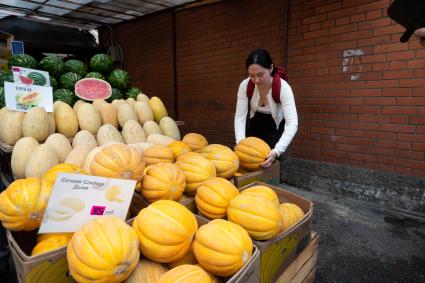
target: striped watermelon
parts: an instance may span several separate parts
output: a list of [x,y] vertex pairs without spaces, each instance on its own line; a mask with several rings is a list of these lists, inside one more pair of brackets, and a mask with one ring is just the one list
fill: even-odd
[[123,95],[121,91],[115,88],[112,88],[112,93],[111,95],[106,101],[110,103],[114,100],[117,99],[123,99]]
[[75,86],[75,95],[84,100],[92,101],[96,99],[100,99],[105,100],[111,96],[112,92],[111,87],[109,83],[103,80],[94,78],[86,78],[78,81]]
[[4,92],[4,88],[0,86],[0,109],[4,107],[5,107],[5,99]]
[[58,89],[54,91],[53,96],[53,100],[56,101],[62,101],[70,105],[72,107],[76,99],[76,97],[73,92],[67,89]]
[[9,68],[11,68],[13,66],[29,68],[36,69],[38,65],[37,61],[31,56],[26,54],[16,54],[18,55],[13,55],[10,59],[8,63]]
[[139,88],[135,87],[131,87],[126,93],[126,98],[132,98],[136,100],[137,100],[137,97],[140,92],[141,94],[141,90]]
[[33,80],[33,84],[36,85],[42,86],[46,85],[47,81],[45,77],[41,73],[37,72],[31,72],[26,76],[29,78]]
[[55,77],[51,76],[49,76],[50,82],[50,84],[54,91],[55,90],[59,88],[59,85]]
[[96,78],[104,80],[105,78],[101,73],[97,72],[90,72],[84,77],[87,78]]
[[123,91],[129,88],[130,84],[130,78],[129,74],[125,71],[120,69],[114,69],[110,74],[108,78],[108,80],[112,87],[120,90]]
[[59,77],[63,73],[64,69],[64,63],[62,59],[62,58],[55,56],[47,56],[42,59],[39,63],[39,68],[42,70],[49,72],[49,74],[55,77]]
[[68,89],[73,91],[76,83],[77,83],[77,81],[81,80],[82,77],[78,74],[71,72],[67,72],[61,76],[59,80],[60,83],[60,87],[63,88]]
[[105,54],[95,54],[91,59],[89,64],[92,71],[95,71],[101,73],[105,75],[110,73],[112,71],[113,65],[112,59],[107,55]]
[[74,59],[69,59],[71,60],[67,60],[64,64],[64,71],[67,72],[72,72],[78,74],[82,77],[84,77],[87,73],[87,66],[82,61]]

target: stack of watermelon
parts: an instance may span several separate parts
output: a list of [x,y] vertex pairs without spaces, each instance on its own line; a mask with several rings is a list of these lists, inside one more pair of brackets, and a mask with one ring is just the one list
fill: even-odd
[[[90,60],[88,66],[82,60],[72,59],[64,61],[61,57],[49,56],[45,57],[39,62],[29,55],[25,54],[21,55],[14,55],[9,61],[9,67],[16,66],[43,70],[49,72],[51,85],[54,90],[54,101],[60,100],[72,106],[80,97],[85,100],[106,99],[110,102],[116,99],[123,99],[132,98],[136,99],[141,90],[136,87],[130,87],[131,80],[129,75],[126,71],[119,69],[113,69],[113,63],[110,57],[105,54],[96,54]],[[12,72],[0,72],[0,86],[3,86],[4,81],[14,82]],[[41,85],[45,84],[47,78],[41,77],[39,73],[35,73],[30,76],[34,84]],[[0,106],[4,105],[4,95],[0,90]],[[78,81],[78,90],[76,87]]]

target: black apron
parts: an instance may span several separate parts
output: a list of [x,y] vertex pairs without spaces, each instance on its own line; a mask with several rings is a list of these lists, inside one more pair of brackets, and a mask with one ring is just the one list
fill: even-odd
[[[271,115],[272,114],[267,114],[259,112],[256,112],[253,118],[247,118],[246,129],[246,138],[251,136],[259,138],[265,141],[269,145],[272,150],[281,137],[284,131],[285,125],[285,120],[283,119],[280,123],[278,129],[276,129],[276,124]],[[248,116],[250,111],[248,110]]]

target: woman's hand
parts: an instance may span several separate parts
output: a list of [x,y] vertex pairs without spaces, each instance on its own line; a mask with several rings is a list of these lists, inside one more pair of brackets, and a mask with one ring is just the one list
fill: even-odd
[[265,162],[260,165],[263,167],[269,167],[273,162],[277,156],[277,154],[273,149],[266,158]]
[[418,29],[415,31],[414,35],[420,39],[420,43],[425,47],[425,27]]

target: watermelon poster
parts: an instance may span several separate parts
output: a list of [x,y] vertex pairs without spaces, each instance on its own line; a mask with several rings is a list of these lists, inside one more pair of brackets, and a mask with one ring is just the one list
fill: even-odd
[[20,67],[13,66],[12,69],[13,74],[14,82],[19,84],[34,85],[50,87],[50,82],[49,73],[44,71],[39,70]]
[[53,112],[53,94],[52,87],[47,87],[34,85],[20,84],[16,83],[4,82],[4,87],[6,107],[7,109],[16,111],[27,112],[30,108],[35,107],[43,107],[48,112]]

